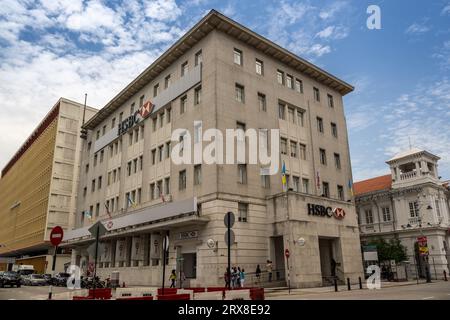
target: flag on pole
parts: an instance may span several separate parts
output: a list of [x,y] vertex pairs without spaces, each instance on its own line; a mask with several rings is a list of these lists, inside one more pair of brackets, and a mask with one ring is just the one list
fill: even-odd
[[110,219],[112,219],[112,217],[109,209],[109,205],[105,202],[105,205],[106,211]]
[[89,211],[84,211],[84,216],[88,218],[90,220],[92,220],[92,213]]
[[283,189],[285,188],[287,191],[287,187],[286,170],[285,163],[283,160],[282,171],[282,181]]
[[132,200],[130,195],[128,195],[128,202],[134,209],[136,206],[136,205],[134,201]]
[[351,197],[353,197],[353,191],[351,179],[349,179],[348,182],[348,186]]

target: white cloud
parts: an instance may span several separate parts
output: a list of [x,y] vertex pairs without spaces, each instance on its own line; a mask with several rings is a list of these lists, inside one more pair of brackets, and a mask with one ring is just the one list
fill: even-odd
[[334,18],[335,18],[336,14],[347,7],[348,3],[345,1],[336,1],[331,4],[327,7],[320,11],[319,16],[321,19],[326,20],[330,20]]
[[343,39],[348,36],[348,32],[347,28],[340,26],[329,26],[317,33],[316,36],[317,37],[324,39],[333,39],[337,40],[339,39]]
[[450,3],[446,5],[442,10],[441,14],[443,15],[450,14]]
[[181,15],[181,11],[174,0],[156,0],[147,3],[147,6],[145,11],[147,16],[154,19],[164,21],[164,20],[169,21],[175,20],[179,16]]
[[408,27],[405,31],[405,33],[410,34],[416,35],[425,33],[429,31],[430,31],[430,27],[426,26],[427,25],[416,23],[414,23]]

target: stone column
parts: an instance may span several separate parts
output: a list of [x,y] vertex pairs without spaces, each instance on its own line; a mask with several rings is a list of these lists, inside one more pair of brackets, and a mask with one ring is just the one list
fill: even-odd
[[391,172],[392,180],[397,181],[397,175],[396,168],[394,167],[389,168],[391,169]]
[[416,177],[420,177],[421,172],[420,167],[420,162],[418,161],[415,162],[416,170]]

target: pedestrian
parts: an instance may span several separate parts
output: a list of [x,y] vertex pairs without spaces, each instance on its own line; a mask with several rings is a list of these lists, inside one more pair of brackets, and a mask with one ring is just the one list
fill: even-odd
[[258,284],[260,282],[260,278],[261,272],[260,266],[258,263],[256,270],[256,276]]
[[267,260],[266,269],[267,267],[268,277],[268,281],[271,282],[272,280],[272,271],[273,265],[272,267],[272,262],[271,260]]
[[241,285],[241,269],[239,266],[237,269],[237,287],[240,287]]
[[173,269],[171,274],[169,278],[169,280],[171,281],[171,285],[170,288],[176,288],[176,278],[177,278],[175,269]]
[[242,288],[244,288],[245,280],[245,271],[243,267],[242,270],[240,272],[240,283]]
[[230,272],[229,268],[227,268],[224,275],[225,284],[226,288],[230,288],[230,274],[229,270]]
[[336,268],[337,264],[336,262],[332,257],[331,259],[331,276],[335,277],[336,275]]
[[232,286],[232,288],[235,288],[236,287],[237,273],[236,267],[233,267],[232,270],[232,280],[231,278],[232,282],[231,280]]

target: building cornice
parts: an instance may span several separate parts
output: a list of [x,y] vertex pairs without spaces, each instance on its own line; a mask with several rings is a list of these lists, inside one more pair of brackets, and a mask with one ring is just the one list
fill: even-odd
[[84,125],[85,129],[93,129],[106,119],[110,114],[116,110],[128,100],[158,76],[180,57],[184,54],[213,30],[218,30],[243,42],[272,57],[327,86],[343,95],[347,94],[354,90],[353,86],[278,45],[264,37],[254,32],[233,20],[223,15],[215,10],[212,10],[196,24],[182,37],[177,41],[166,51],[111,100],[93,117]]

